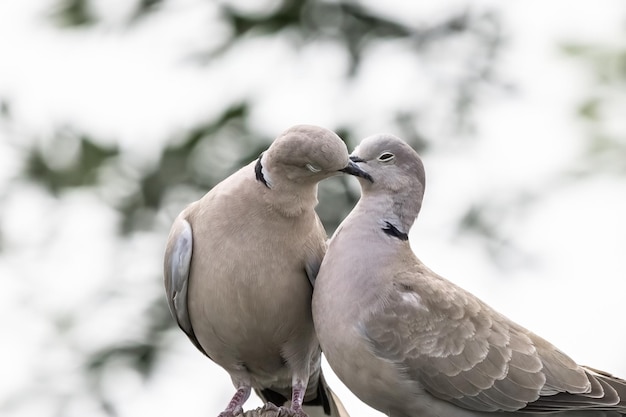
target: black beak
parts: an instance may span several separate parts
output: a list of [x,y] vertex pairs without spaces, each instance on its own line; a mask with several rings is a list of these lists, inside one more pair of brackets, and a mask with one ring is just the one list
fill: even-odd
[[359,177],[366,179],[373,183],[374,181],[370,174],[364,171],[358,166],[356,162],[366,162],[360,158],[354,157],[350,157],[350,161],[346,167],[340,170],[342,172]]

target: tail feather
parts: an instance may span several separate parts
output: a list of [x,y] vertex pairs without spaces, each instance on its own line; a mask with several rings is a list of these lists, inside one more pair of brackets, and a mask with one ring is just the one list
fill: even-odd
[[255,390],[258,396],[262,399],[265,404],[269,402],[277,406],[284,406],[289,400],[283,394],[278,392],[271,389],[265,389],[261,390]]
[[325,381],[323,374],[320,369],[320,373],[316,398],[303,403],[303,408],[309,417],[350,417],[338,396],[334,393]]
[[[546,395],[541,397],[536,401],[525,406],[524,411],[545,412],[585,411],[589,412],[594,411],[594,416],[609,415],[626,415],[626,380],[621,379],[610,374],[590,367],[582,366],[591,385],[587,392],[579,392],[575,393],[563,392],[552,395]],[[601,411],[607,412],[600,415]]]
[[[326,382],[320,368],[319,373],[319,377],[316,390],[308,393],[303,404],[303,409],[309,417],[350,417],[339,398],[330,388]],[[280,392],[270,389],[264,389],[262,390],[255,390],[265,403],[270,402],[275,405],[289,407],[291,402],[286,396],[288,392]]]
[[626,412],[626,380],[615,376],[609,373],[602,371],[586,366],[584,366],[587,372],[592,374],[598,379],[609,385],[616,393],[618,397],[618,401],[616,405],[620,407]]

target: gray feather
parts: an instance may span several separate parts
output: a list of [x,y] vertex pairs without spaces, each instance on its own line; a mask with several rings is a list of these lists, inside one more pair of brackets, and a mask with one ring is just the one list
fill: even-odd
[[[581,366],[548,342],[494,310],[475,296],[430,270],[415,255],[407,241],[395,237],[411,228],[420,210],[425,186],[424,168],[418,154],[401,140],[391,135],[379,135],[365,139],[355,150],[351,158],[369,174],[371,181],[360,178],[362,196],[354,209],[342,223],[331,240],[317,278],[313,301],[313,316],[321,345],[330,365],[347,386],[365,402],[392,417],[461,417],[486,416],[490,413],[524,415],[548,412],[563,416],[592,416],[626,414],[626,381],[605,373]],[[393,225],[397,232],[392,237],[384,225]]]
[[167,299],[171,314],[179,326],[192,342],[202,353],[206,354],[199,342],[193,330],[189,316],[188,301],[189,274],[193,247],[193,243],[192,230],[190,224],[184,219],[177,219],[174,224],[168,240],[168,244],[165,257],[164,275]]
[[237,391],[220,417],[232,417],[240,412],[250,393],[254,391],[265,400],[290,407],[292,412],[301,414],[304,406],[310,417],[347,417],[323,380],[321,373],[321,354],[311,316],[312,287],[325,251],[326,232],[315,211],[318,182],[342,172],[350,163],[345,145],[337,135],[323,128],[302,125],[291,128],[278,137],[261,156],[219,183],[199,200],[183,210],[173,224],[165,256],[165,285],[169,306],[177,323],[199,349],[227,371]]

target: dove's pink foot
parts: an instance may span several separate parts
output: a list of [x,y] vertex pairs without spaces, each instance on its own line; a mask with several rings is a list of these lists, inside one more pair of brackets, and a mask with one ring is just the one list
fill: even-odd
[[249,397],[251,392],[251,386],[240,386],[237,390],[233,396],[226,409],[217,416],[220,417],[234,417],[239,414],[243,413],[243,405]]
[[291,411],[295,417],[308,417],[307,414],[303,411],[302,406],[303,401],[306,390],[306,386],[299,381],[294,383],[292,387],[292,398]]

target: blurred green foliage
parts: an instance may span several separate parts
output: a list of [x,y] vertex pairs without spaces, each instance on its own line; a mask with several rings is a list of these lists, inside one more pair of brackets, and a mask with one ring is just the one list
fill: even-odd
[[572,170],[573,175],[587,175],[592,172],[598,173],[603,171],[622,175],[626,173],[626,48],[622,45],[603,45],[574,43],[563,45],[562,49],[564,53],[582,64],[586,74],[590,76],[589,85],[589,94],[581,102],[578,107],[578,115],[586,130],[585,141],[585,150],[577,164]]
[[[99,170],[107,161],[119,155],[119,150],[113,147],[101,146],[85,134],[76,134],[72,131],[62,130],[57,133],[45,149],[35,147],[29,153],[25,168],[25,176],[30,179],[39,182],[53,193],[57,194],[67,188],[93,185],[97,183]],[[68,140],[74,143],[78,148],[72,159],[62,166],[55,166],[53,161],[58,154],[67,152]]]
[[62,27],[78,27],[91,25],[96,22],[96,18],[91,11],[90,8],[89,0],[61,0],[57,5],[52,15],[52,17],[57,24]]
[[[233,171],[257,157],[273,139],[260,136],[250,129],[249,120],[253,98],[249,97],[226,107],[217,115],[173,136],[154,163],[135,166],[125,151],[102,140],[96,132],[84,131],[72,126],[57,129],[45,146],[34,140],[24,151],[23,177],[44,187],[54,196],[79,187],[91,189],[102,196],[103,203],[115,208],[121,215],[119,239],[129,239],[142,231],[159,229],[166,233],[158,219],[160,213],[170,213],[196,199]],[[410,24],[379,15],[358,1],[282,0],[274,3],[262,12],[249,12],[225,2],[220,4],[221,21],[228,27],[228,35],[219,45],[213,45],[200,53],[190,51],[202,65],[219,65],[219,58],[244,39],[265,36],[287,39],[297,47],[316,39],[333,41],[349,54],[350,65],[346,81],[358,73],[365,52],[375,43],[404,41],[415,56],[428,61],[430,52],[451,39],[473,39],[468,45],[476,61],[469,65],[460,61],[454,92],[449,96],[450,124],[463,131],[471,131],[473,113],[483,84],[498,84],[494,74],[504,39],[497,14],[487,11],[455,10],[428,24]],[[588,71],[593,74],[592,93],[579,105],[579,116],[589,131],[588,155],[578,172],[584,174],[599,167],[626,173],[626,132],[607,128],[617,108],[623,109],[626,84],[626,50],[592,45],[566,45],[564,51],[589,66]],[[144,312],[145,330],[129,340],[102,346],[81,360],[85,377],[94,387],[93,395],[106,415],[117,415],[116,406],[100,388],[102,376],[113,363],[125,362],[145,377],[150,376],[167,344],[165,336],[174,325],[163,297],[147,298]],[[481,202],[467,207],[459,220],[458,233],[481,236],[488,252],[497,260],[512,245],[498,226],[505,206],[520,208],[531,200],[532,196],[507,196],[504,200]],[[321,185],[318,211],[330,235],[358,199],[358,191],[351,187],[345,177]],[[91,0],[58,0],[50,21],[59,30],[88,31],[100,22]],[[417,127],[424,117],[418,109],[407,108],[391,116],[396,126],[391,126],[418,151],[425,152],[435,145],[434,138],[427,137]],[[166,13],[165,6],[174,0],[137,0],[126,24],[131,26],[154,15]],[[337,131],[351,150],[358,141],[350,125],[327,126]],[[6,100],[0,100],[0,117],[11,122],[11,104]],[[154,276],[154,284],[161,286],[161,277]],[[115,187],[115,193],[103,191]]]
[[[34,146],[28,157],[26,176],[41,183],[55,193],[76,186],[97,186],[108,178],[98,174],[105,167],[116,166],[126,182],[136,182],[128,187],[136,191],[119,201],[108,201],[123,213],[122,234],[155,226],[150,219],[162,206],[164,197],[174,188],[184,184],[199,194],[209,189],[234,169],[255,158],[270,142],[272,138],[258,138],[247,126],[249,102],[244,101],[224,110],[219,116],[181,133],[182,138],[164,150],[157,165],[132,176],[124,175],[124,157],[119,150],[101,145],[92,137],[97,132],[81,132],[66,128],[57,130],[50,149],[41,150]],[[365,49],[374,42],[410,39],[414,54],[419,55],[446,39],[463,36],[476,38],[478,43],[485,48],[484,61],[473,67],[468,66],[458,81],[458,96],[450,97],[451,107],[457,111],[449,117],[464,126],[471,117],[471,107],[477,96],[476,85],[490,80],[490,75],[501,41],[497,17],[491,13],[473,14],[463,9],[429,25],[412,26],[376,15],[358,2],[339,2],[282,0],[262,13],[250,13],[224,3],[220,6],[223,21],[231,28],[231,35],[222,43],[205,54],[213,59],[245,37],[256,36],[285,37],[296,43],[303,43],[315,38],[327,38],[339,44],[348,51],[352,61],[349,76],[353,76],[358,69]],[[88,30],[100,21],[89,0],[60,0],[53,15],[53,21],[62,29]],[[197,155],[200,150],[214,147],[226,130],[248,144],[240,147],[244,152],[220,170],[206,170],[198,166]],[[330,234],[355,202],[357,197],[355,190],[322,185],[319,200],[336,202],[330,209],[321,208],[321,216]],[[415,127],[419,114],[414,108],[394,116],[399,130],[419,152],[424,150],[430,141],[417,132]],[[52,167],[47,159],[49,151],[71,139],[80,143],[71,162],[62,167]],[[132,25],[135,21],[159,12],[167,0],[142,0],[137,3],[128,23]],[[351,148],[355,142],[350,130],[337,126],[338,130]],[[205,166],[213,161],[204,161]]]
[[[134,234],[147,230],[164,229],[158,218],[159,213],[169,213],[196,199],[233,171],[257,157],[273,139],[260,136],[249,127],[250,106],[254,98],[250,97],[225,108],[216,116],[174,135],[155,163],[135,166],[125,151],[98,138],[98,133],[67,126],[57,129],[45,146],[35,140],[25,151],[24,177],[46,188],[54,196],[79,187],[92,189],[121,214],[119,239],[130,239]],[[350,58],[350,69],[346,75],[347,81],[358,73],[365,51],[375,43],[405,41],[412,53],[427,60],[428,53],[451,39],[469,38],[468,48],[477,48],[471,55],[477,60],[471,65],[459,62],[460,70],[449,98],[450,124],[461,130],[469,129],[481,85],[495,83],[494,70],[502,44],[502,36],[497,15],[490,12],[473,13],[468,10],[454,11],[429,24],[413,25],[380,16],[357,1],[281,0],[262,12],[248,12],[224,2],[220,6],[222,22],[229,28],[229,35],[222,43],[196,55],[202,64],[219,66],[219,57],[243,39],[264,36],[285,38],[297,46],[315,39],[331,40],[345,50]],[[100,381],[109,366],[121,362],[126,363],[146,377],[150,376],[166,344],[163,336],[174,326],[163,297],[145,300],[145,331],[130,340],[103,346],[81,359],[85,377],[94,387],[93,395],[105,415],[117,415],[116,406],[101,389]],[[358,193],[344,177],[321,185],[318,211],[330,235],[358,200]],[[50,21],[60,30],[88,31],[100,22],[91,0],[58,0]],[[426,136],[416,127],[423,118],[418,109],[407,108],[391,117],[396,125],[392,127],[418,151],[427,151],[435,142]],[[469,207],[459,227],[484,236],[498,248],[507,244],[481,216],[485,208]],[[169,0],[142,0],[137,2],[126,23],[131,26],[153,15],[163,13]],[[327,127],[336,130],[352,150],[358,139],[347,124]],[[0,110],[5,118],[10,118],[10,103],[3,101]],[[154,276],[154,284],[161,286],[161,277]],[[103,191],[112,187],[118,189],[113,194]]]

